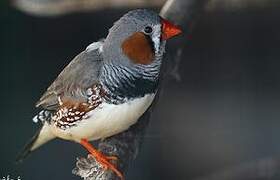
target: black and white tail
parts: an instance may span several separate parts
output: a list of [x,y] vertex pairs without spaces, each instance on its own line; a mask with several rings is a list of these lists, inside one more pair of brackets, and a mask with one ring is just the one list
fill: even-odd
[[[44,120],[43,125],[34,135],[26,144],[23,149],[19,154],[16,159],[16,162],[20,162],[25,158],[33,151],[42,145],[51,140],[55,138],[51,130],[51,128],[48,122]],[[37,116],[38,118],[38,116],[40,113]],[[36,119],[36,115],[35,117]]]

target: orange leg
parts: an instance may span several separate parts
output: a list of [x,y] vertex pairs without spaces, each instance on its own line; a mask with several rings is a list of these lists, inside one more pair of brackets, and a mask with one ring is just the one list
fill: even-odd
[[110,169],[114,172],[119,176],[121,180],[124,180],[124,176],[122,174],[113,164],[108,161],[111,160],[117,160],[117,157],[113,156],[106,156],[97,150],[89,143],[87,139],[81,139],[80,144],[86,148],[95,158],[105,169]]

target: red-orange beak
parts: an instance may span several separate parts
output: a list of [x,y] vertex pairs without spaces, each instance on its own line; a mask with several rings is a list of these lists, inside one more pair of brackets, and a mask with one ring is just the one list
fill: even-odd
[[182,30],[177,26],[166,20],[162,18],[161,20],[162,28],[162,37],[161,35],[162,40],[166,40],[174,36],[178,35],[182,33]]

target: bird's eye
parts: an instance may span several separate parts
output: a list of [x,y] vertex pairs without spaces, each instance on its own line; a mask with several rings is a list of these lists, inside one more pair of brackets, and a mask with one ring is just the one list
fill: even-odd
[[146,26],[144,30],[145,33],[147,34],[151,34],[153,32],[153,28],[150,26]]

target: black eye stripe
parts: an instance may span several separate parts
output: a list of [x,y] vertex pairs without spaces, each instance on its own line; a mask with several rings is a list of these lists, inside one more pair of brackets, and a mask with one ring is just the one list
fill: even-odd
[[151,37],[147,35],[145,35],[145,36],[149,43],[151,48],[152,48],[153,52],[155,52],[155,48],[154,43]]

